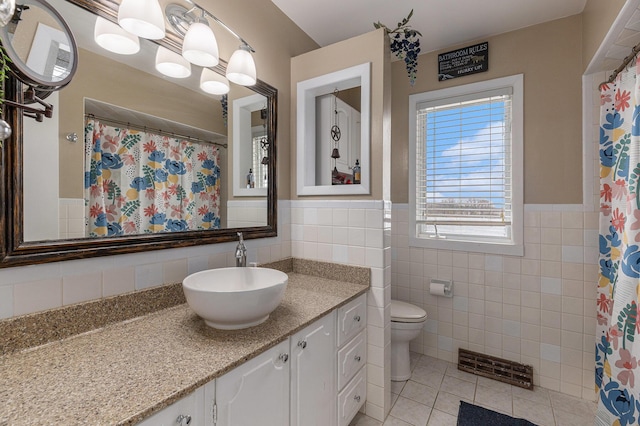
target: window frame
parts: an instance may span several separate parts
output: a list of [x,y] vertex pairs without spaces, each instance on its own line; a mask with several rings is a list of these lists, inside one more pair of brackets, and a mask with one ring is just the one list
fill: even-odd
[[[414,94],[409,96],[409,232],[409,244],[414,247],[418,247],[508,255],[524,256],[524,240],[523,163],[523,127],[524,122],[523,107],[524,94],[523,89],[523,74],[516,75]],[[448,98],[478,94],[480,99],[483,92],[510,87],[512,91],[511,110],[511,159],[512,175],[511,179],[512,193],[512,211],[511,238],[500,241],[483,241],[481,236],[475,239],[471,236],[467,238],[462,237],[452,238],[432,238],[418,237],[416,223],[416,202],[417,118],[418,104],[426,102],[443,101],[443,106]]]

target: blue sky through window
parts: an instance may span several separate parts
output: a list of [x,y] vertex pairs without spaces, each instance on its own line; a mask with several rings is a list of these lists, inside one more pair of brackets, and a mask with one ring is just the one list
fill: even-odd
[[502,96],[477,101],[428,109],[424,121],[424,131],[427,203],[438,203],[447,201],[464,202],[471,200],[487,200],[498,210],[504,209],[507,193],[506,178],[507,168],[505,162],[508,153],[505,141],[505,109],[509,106]]

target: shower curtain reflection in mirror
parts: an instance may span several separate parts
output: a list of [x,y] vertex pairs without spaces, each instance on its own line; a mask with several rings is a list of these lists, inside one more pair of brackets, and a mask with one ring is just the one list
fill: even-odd
[[189,141],[162,135],[114,126],[92,117],[87,117],[85,129],[85,182],[86,236],[91,237],[113,236],[212,229],[220,229],[220,173],[218,148],[211,143]]

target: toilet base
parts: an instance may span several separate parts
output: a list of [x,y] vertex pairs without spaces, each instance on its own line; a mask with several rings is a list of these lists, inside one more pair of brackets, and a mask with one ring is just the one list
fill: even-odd
[[391,347],[391,381],[407,381],[411,376],[410,362],[409,345],[409,340],[404,342],[392,342]]

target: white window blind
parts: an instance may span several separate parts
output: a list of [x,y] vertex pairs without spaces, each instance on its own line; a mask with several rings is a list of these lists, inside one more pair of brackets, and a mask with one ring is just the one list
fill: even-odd
[[419,102],[416,106],[416,192],[415,196],[416,236],[420,238],[451,238],[476,241],[501,241],[511,239],[512,212],[512,152],[511,147],[512,87],[497,89],[441,99]]

